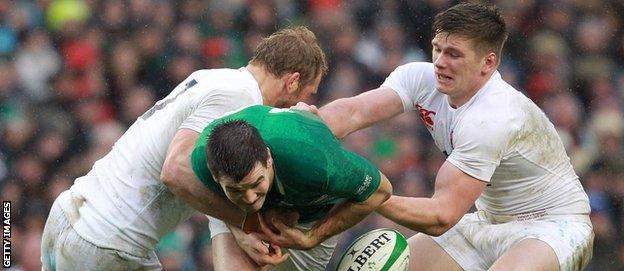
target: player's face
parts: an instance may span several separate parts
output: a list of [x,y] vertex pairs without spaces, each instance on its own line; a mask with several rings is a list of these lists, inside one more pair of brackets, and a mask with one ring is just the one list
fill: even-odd
[[485,57],[474,49],[474,43],[469,39],[464,37],[445,33],[438,33],[432,41],[433,50],[432,55],[432,61],[435,67],[436,85],[437,90],[448,95],[453,99],[457,99],[466,100],[464,96],[471,95],[481,87],[482,78],[481,77]]
[[317,93],[318,87],[320,83],[322,75],[321,77],[320,73],[311,83],[305,86],[299,86],[298,89],[291,94],[287,94],[282,101],[283,102],[275,107],[287,108],[286,107],[294,106],[297,102],[304,101],[308,100],[311,96]]
[[272,160],[270,157],[266,167],[259,162],[258,161],[252,170],[239,182],[234,182],[230,177],[223,177],[218,181],[228,198],[241,209],[247,212],[254,212],[259,210],[263,206],[273,178]]

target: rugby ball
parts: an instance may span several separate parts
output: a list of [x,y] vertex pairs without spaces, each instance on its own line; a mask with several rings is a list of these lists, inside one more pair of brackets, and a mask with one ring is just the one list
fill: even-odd
[[401,271],[408,270],[410,253],[406,238],[402,234],[395,230],[387,228],[383,228],[370,231],[357,238],[348,248],[342,256],[338,266],[337,271]]

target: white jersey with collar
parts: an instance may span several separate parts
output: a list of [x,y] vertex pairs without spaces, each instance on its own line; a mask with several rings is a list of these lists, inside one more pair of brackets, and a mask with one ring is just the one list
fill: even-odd
[[405,111],[417,110],[438,147],[446,154],[448,161],[470,176],[489,184],[476,202],[476,208],[495,214],[510,215],[545,211],[549,214],[588,214],[590,210],[587,196],[582,187],[572,167],[563,145],[553,125],[542,111],[529,99],[504,81],[496,71],[488,81],[467,103],[456,109],[449,105],[447,95],[436,90],[434,68],[433,63],[410,63],[399,67],[391,73],[382,85],[390,88],[397,92],[403,103]]
[[246,68],[224,69],[200,70],[193,73],[181,83],[167,96],[140,117],[136,121],[122,136],[107,155],[96,162],[90,172],[85,176],[78,178],[70,190],[74,198],[73,202],[62,202],[62,207],[76,231],[85,239],[101,247],[117,249],[131,253],[142,254],[155,248],[160,238],[193,213],[193,209],[171,193],[160,180],[161,171],[169,145],[177,131],[184,128],[200,133],[211,121],[228,112],[253,104],[262,104],[262,96],[257,82]]

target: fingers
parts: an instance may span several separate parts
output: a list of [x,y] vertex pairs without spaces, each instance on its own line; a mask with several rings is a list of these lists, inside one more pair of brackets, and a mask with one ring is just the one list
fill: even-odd
[[272,252],[268,254],[264,255],[263,255],[261,260],[264,264],[275,265],[281,264],[283,262],[288,259],[289,255],[288,253],[282,254],[281,248],[279,246],[273,245],[269,245]]
[[316,114],[320,113],[319,112],[319,109],[316,107],[318,106],[312,105],[311,106],[313,110],[311,111]]
[[261,216],[259,220],[261,233],[261,238],[269,241],[272,243],[280,243],[275,239],[277,239],[277,235],[275,235],[275,234],[265,222],[263,218]]
[[311,112],[311,113],[318,114],[318,108],[314,105],[309,105],[303,102],[298,102],[295,106],[291,106],[290,109],[294,109]]
[[257,251],[258,253],[263,254],[269,254],[270,252],[269,248],[264,243],[260,241],[261,242],[258,242],[254,243],[254,245],[253,249]]
[[264,255],[260,261],[261,263],[258,265],[276,265],[280,264],[288,259],[289,255],[290,254],[286,254],[278,256],[274,254],[274,255]]
[[304,102],[299,101],[301,102],[296,102],[298,103],[294,106],[291,106],[290,109],[306,110],[306,112],[309,107],[311,106]]

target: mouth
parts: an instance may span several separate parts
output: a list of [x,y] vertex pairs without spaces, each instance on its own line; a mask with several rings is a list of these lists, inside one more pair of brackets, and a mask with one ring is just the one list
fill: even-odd
[[437,79],[438,81],[442,83],[446,83],[450,82],[453,78],[449,76],[444,75],[439,73],[436,73]]
[[[253,211],[257,211],[256,208],[256,206],[260,201],[261,203],[261,199],[263,198],[259,198],[257,199],[252,203],[246,205],[246,208],[249,210]],[[261,209],[259,208],[257,208],[257,209]]]

